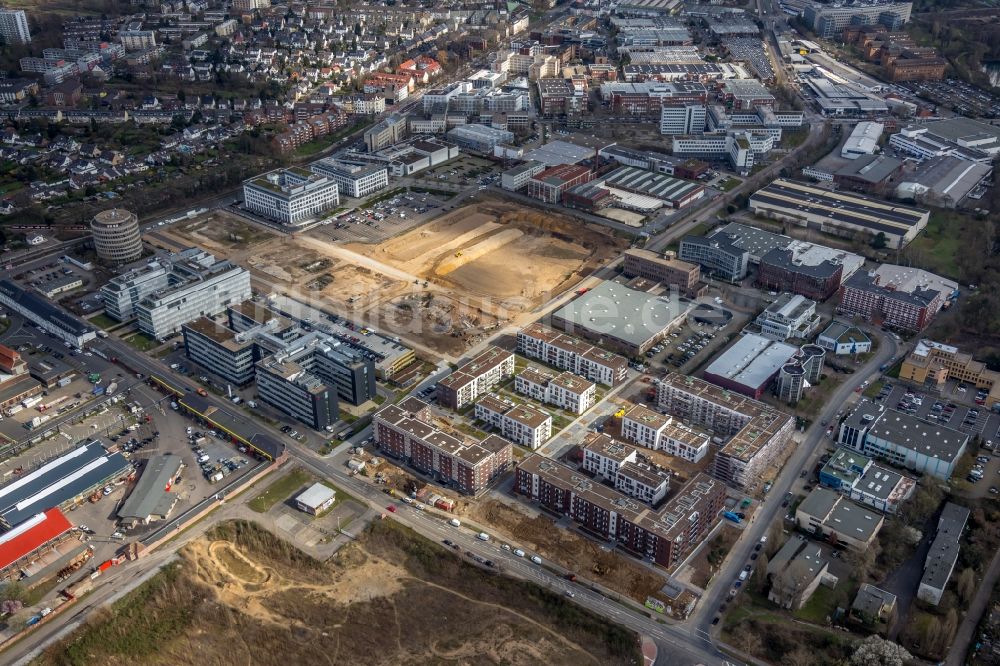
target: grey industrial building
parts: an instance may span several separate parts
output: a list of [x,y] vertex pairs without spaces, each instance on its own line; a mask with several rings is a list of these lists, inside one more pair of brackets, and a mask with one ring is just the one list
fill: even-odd
[[935,537],[927,556],[917,594],[918,599],[935,606],[939,603],[958,560],[961,536],[970,516],[970,510],[947,501],[939,518]]
[[914,239],[918,233],[926,227],[929,219],[929,211],[908,206],[890,203],[858,194],[831,191],[809,184],[779,178],[766,187],[759,190],[750,197],[748,206],[756,214],[837,235],[850,236],[860,232],[871,237],[883,234],[889,247],[900,250]]
[[643,353],[684,321],[695,305],[687,299],[681,300],[676,293],[654,294],[633,289],[612,281],[604,281],[598,286],[573,300],[552,314],[553,324],[572,334],[579,334],[606,347],[611,347],[629,354]]
[[120,453],[108,454],[101,442],[91,440],[47,462],[33,471],[18,477],[0,488],[0,526],[8,529],[31,517],[52,507],[64,508],[84,502],[92,493],[108,484],[124,479],[134,473],[131,465]]
[[169,453],[163,455],[154,455],[149,458],[137,482],[117,513],[118,518],[133,525],[146,524],[154,520],[165,520],[170,514],[179,498],[179,493],[173,492],[173,486],[184,465],[180,457]]
[[96,338],[96,330],[75,316],[54,305],[32,290],[27,290],[10,280],[0,280],[0,303],[32,322],[45,331],[79,348],[87,342]]

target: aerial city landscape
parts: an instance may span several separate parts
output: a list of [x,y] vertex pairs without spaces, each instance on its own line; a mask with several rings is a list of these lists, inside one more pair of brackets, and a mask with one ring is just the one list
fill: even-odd
[[315,0],[0,0],[0,664],[506,664],[883,666],[1000,664],[1000,175],[1000,3],[995,0]]

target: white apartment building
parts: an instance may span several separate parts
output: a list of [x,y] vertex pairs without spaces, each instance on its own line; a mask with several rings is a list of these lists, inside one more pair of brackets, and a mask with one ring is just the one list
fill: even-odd
[[638,454],[635,448],[624,443],[618,441],[603,433],[599,434],[591,433],[585,439],[582,447],[584,455],[583,466],[586,471],[609,480],[614,480],[617,475],[621,465],[631,462],[636,463]]
[[528,405],[516,405],[493,394],[487,394],[475,404],[475,418],[498,429],[504,438],[533,450],[538,448],[552,436],[552,417],[545,413]]
[[142,51],[153,48],[157,45],[156,38],[156,32],[152,30],[124,30],[119,33],[119,38],[123,48],[127,51]]
[[31,41],[29,26],[26,14],[24,10],[15,10],[0,8],[0,34],[8,44],[29,44]]
[[559,332],[535,322],[517,333],[517,348],[519,353],[530,358],[538,360],[561,370],[566,370],[597,383],[612,386],[624,380],[628,369],[628,360],[624,357],[601,349],[579,339]]
[[332,158],[325,158],[312,164],[311,169],[313,173],[326,177],[335,182],[343,195],[355,198],[361,198],[388,186],[388,171],[387,166],[359,161],[344,160]]
[[633,447],[612,438],[607,435],[590,433],[585,439],[582,445],[584,455],[583,469],[589,473],[614,483],[616,489],[630,496],[651,504],[657,502],[664,497],[669,489],[669,475],[659,473],[646,464],[640,462],[638,451]]
[[710,438],[706,433],[698,433],[676,422],[672,417],[661,414],[640,405],[634,405],[622,418],[622,436],[627,440],[649,449],[662,451],[668,454],[692,462],[698,462],[709,452]]
[[616,489],[630,496],[652,505],[665,498],[669,488],[669,477],[665,474],[658,473],[648,466],[633,462],[622,464],[614,480]]
[[339,204],[338,182],[324,176],[317,175],[298,167],[272,172],[244,182],[243,189],[245,207],[254,212],[277,222],[292,226],[302,224],[313,220],[322,213],[335,207]]
[[702,133],[706,130],[707,116],[706,106],[702,104],[686,104],[682,106],[672,106],[664,105],[661,110],[660,134],[680,135],[697,134]]
[[541,402],[553,405],[576,414],[581,414],[593,406],[596,399],[596,384],[567,371],[555,376],[528,368],[515,378],[515,391]]

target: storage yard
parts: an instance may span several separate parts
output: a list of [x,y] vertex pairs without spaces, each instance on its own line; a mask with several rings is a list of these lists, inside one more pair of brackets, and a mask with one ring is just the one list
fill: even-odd
[[36,663],[110,664],[134,660],[138,648],[146,664],[187,663],[196,655],[200,663],[338,663],[363,653],[370,664],[487,662],[513,664],[630,664],[638,661],[636,635],[578,608],[551,592],[478,569],[432,543],[390,522],[377,522],[327,564],[313,559],[258,526],[244,522],[224,523],[182,550],[180,559],[108,611],[93,615],[87,624],[43,653]]

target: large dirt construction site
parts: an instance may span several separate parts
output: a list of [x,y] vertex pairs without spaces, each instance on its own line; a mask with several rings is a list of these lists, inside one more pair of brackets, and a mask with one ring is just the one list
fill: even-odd
[[422,288],[382,302],[378,317],[384,321],[401,323],[422,337],[431,336],[428,342],[453,347],[446,337],[459,340],[458,350],[475,343],[482,334],[498,326],[522,323],[523,316],[572,285],[617,254],[626,244],[601,227],[492,199],[458,209],[435,221],[377,245],[351,244],[342,248],[377,262],[389,272],[402,271],[414,286],[437,285],[430,299]]
[[209,225],[197,222],[157,231],[156,235],[174,239],[178,245],[196,244],[249,268],[258,291],[278,291],[319,305],[382,331],[392,332],[416,347],[453,359],[500,327],[525,323],[532,311],[620,253],[627,243],[602,227],[494,199],[457,209],[401,235],[376,244],[333,242],[321,227],[304,234],[251,233],[255,226],[222,217]]
[[639,663],[636,635],[583,610],[560,594],[473,567],[454,554],[390,521],[376,522],[354,542],[344,547],[329,563],[317,562],[251,522],[224,523],[183,549],[180,562],[169,567],[112,607],[92,614],[81,628],[43,653],[36,663],[113,666],[131,664],[171,665],[176,664],[287,666],[291,664],[347,664],[423,666],[427,664],[620,665]]

